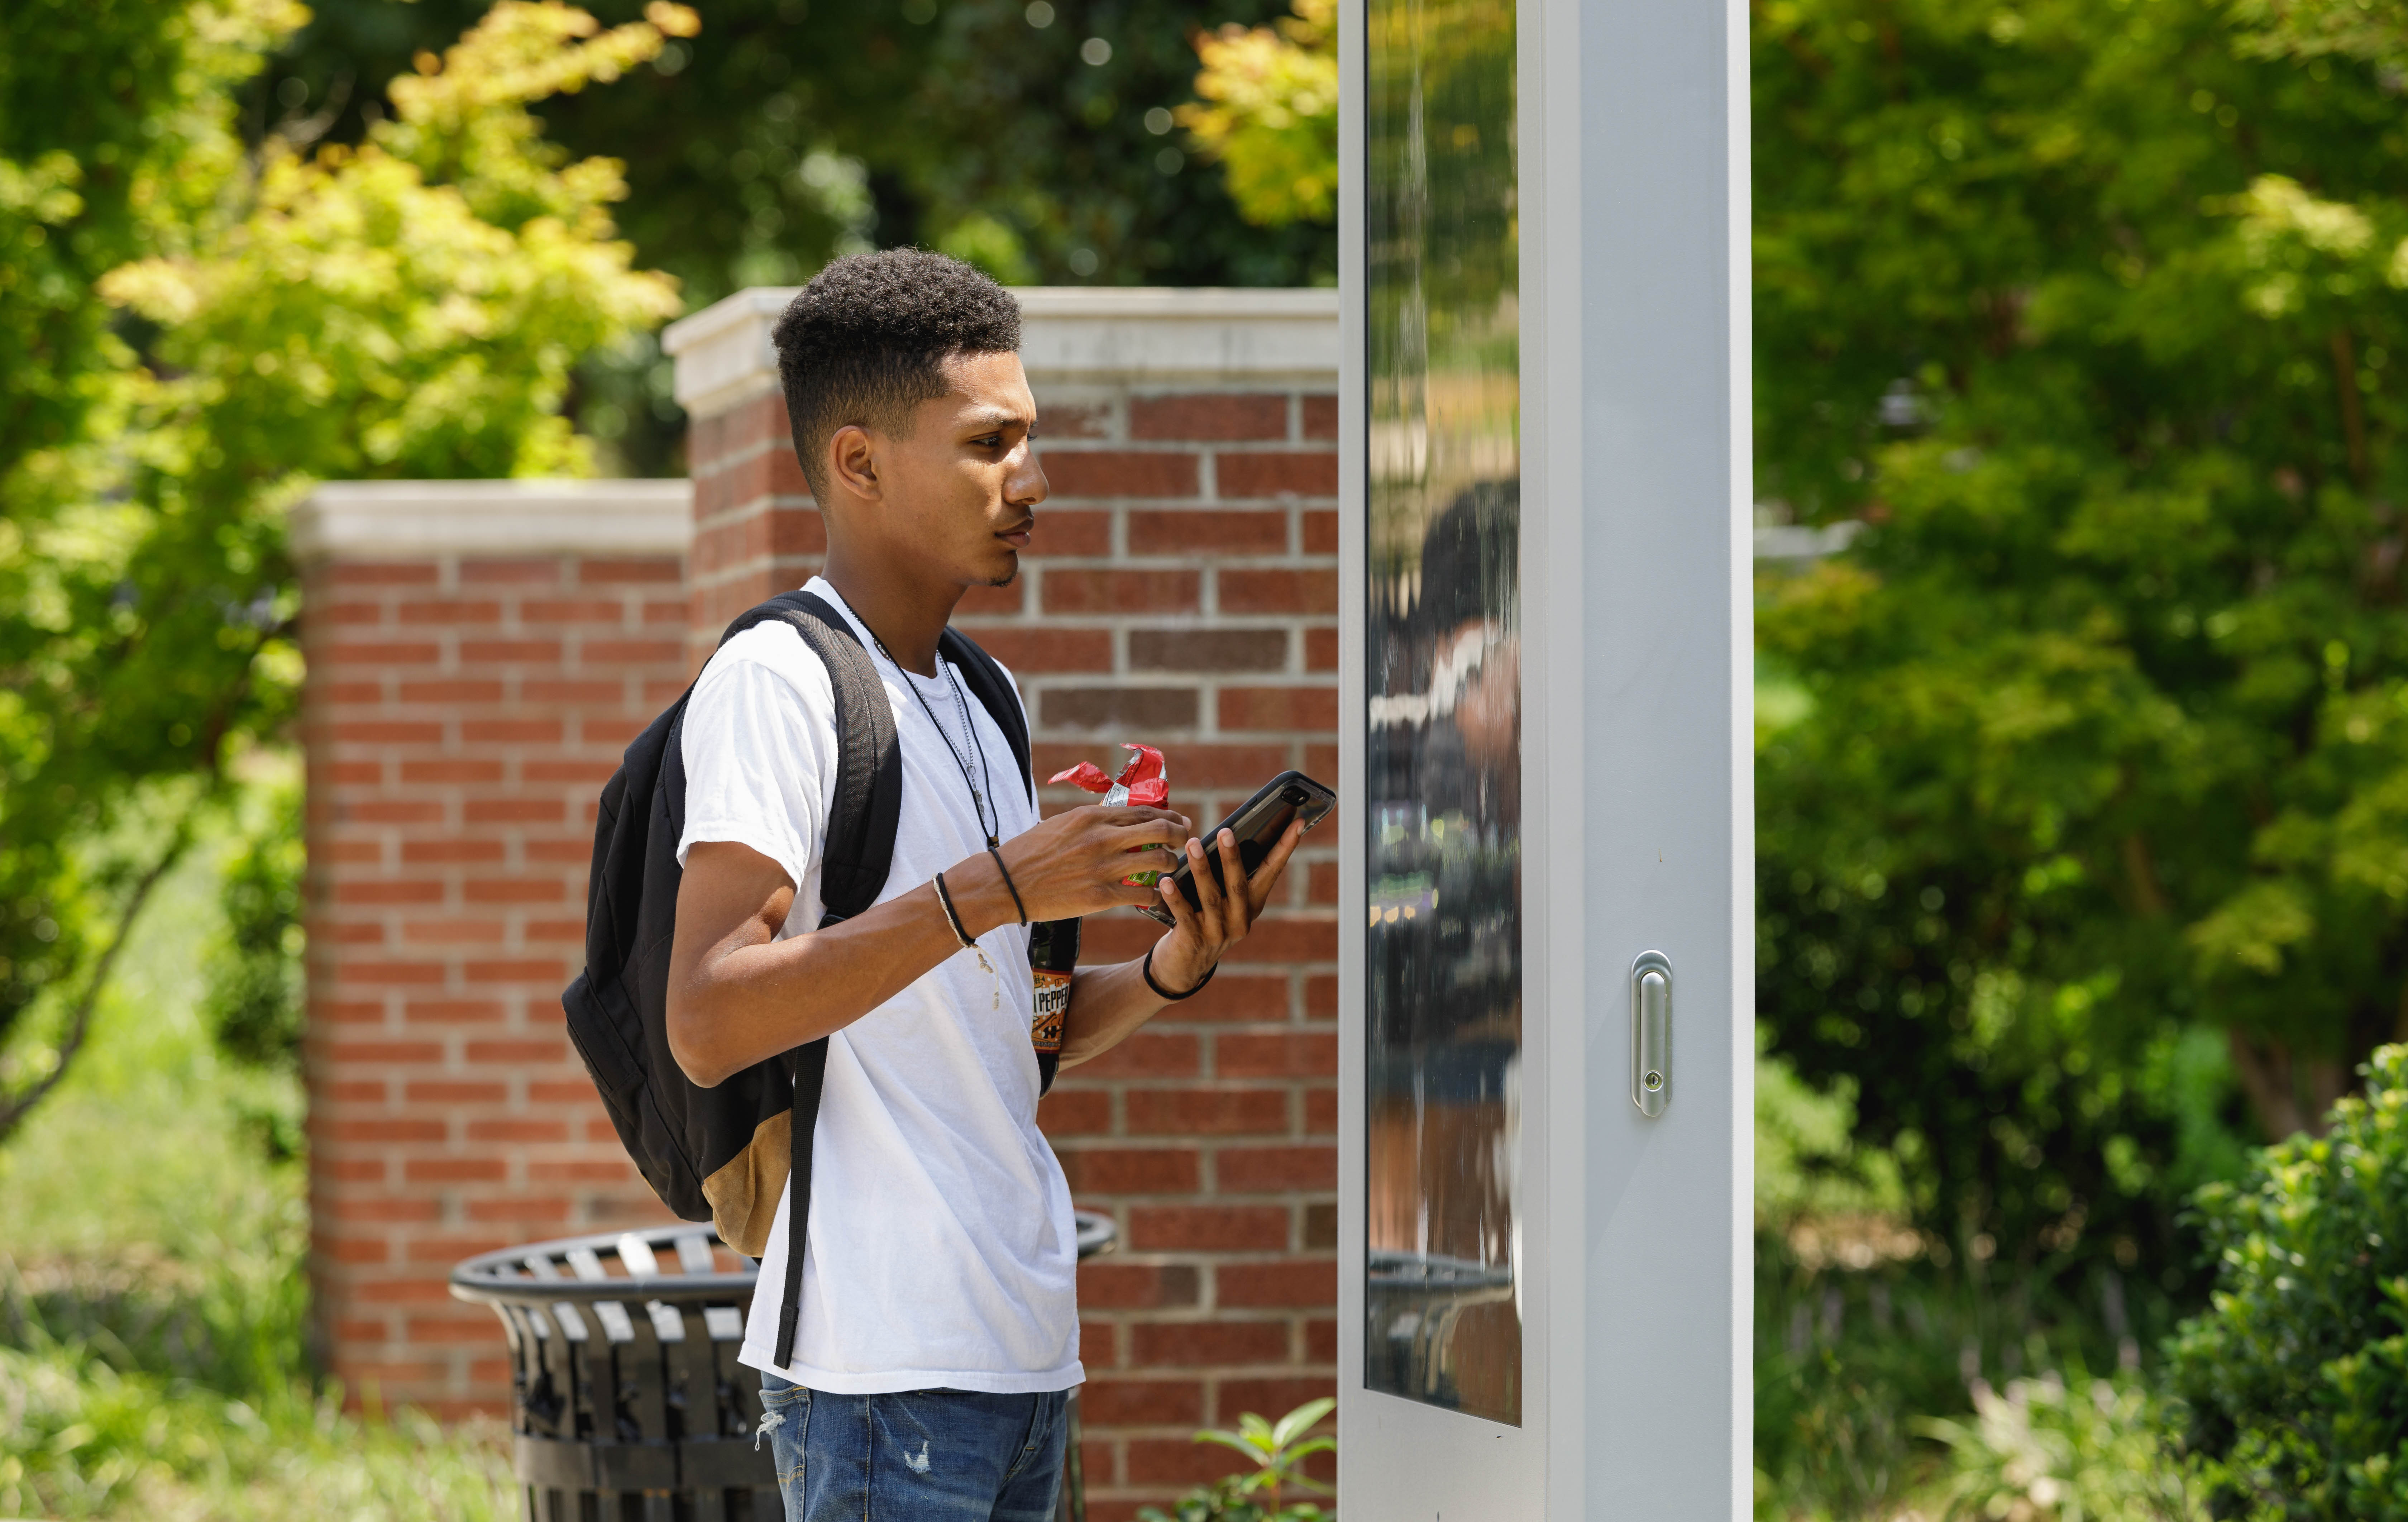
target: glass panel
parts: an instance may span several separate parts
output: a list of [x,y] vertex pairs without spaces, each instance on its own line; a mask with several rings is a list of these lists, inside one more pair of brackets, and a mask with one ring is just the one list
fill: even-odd
[[1519,834],[1518,367],[1514,9],[1512,0],[1368,0],[1369,605],[1368,626],[1368,1222],[1366,1379],[1369,1387],[1515,1425],[1521,1421],[1521,1287],[1516,1196],[1521,1011]]

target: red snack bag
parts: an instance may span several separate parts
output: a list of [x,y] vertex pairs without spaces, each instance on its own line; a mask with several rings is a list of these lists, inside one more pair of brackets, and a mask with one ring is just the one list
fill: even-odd
[[[1137,754],[1125,764],[1117,779],[1109,779],[1101,768],[1084,761],[1048,779],[1053,783],[1068,783],[1088,791],[1103,794],[1102,802],[1109,806],[1128,805],[1168,807],[1167,760],[1157,748],[1128,742],[1124,748]],[[1164,874],[1160,869],[1137,872],[1123,880],[1124,885],[1152,885]],[[1153,846],[1135,848],[1140,850],[1166,849]]]

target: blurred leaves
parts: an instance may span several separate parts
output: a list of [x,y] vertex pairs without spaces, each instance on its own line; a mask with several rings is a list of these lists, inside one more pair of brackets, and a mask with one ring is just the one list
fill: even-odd
[[[49,189],[19,197],[63,218],[58,238],[0,240],[0,288],[59,280],[59,331],[98,336],[47,356],[73,411],[52,405],[0,460],[7,516],[0,525],[0,1038],[42,1006],[75,1028],[93,998],[98,949],[123,936],[140,895],[190,837],[194,811],[222,806],[228,765],[290,719],[300,678],[297,576],[284,550],[284,515],[317,479],[584,473],[592,462],[562,409],[578,360],[673,316],[679,298],[666,276],[638,271],[608,212],[625,189],[615,162],[569,158],[542,138],[528,105],[550,92],[613,79],[695,29],[691,11],[656,4],[653,20],[607,30],[567,5],[505,2],[440,59],[427,55],[361,144],[242,143],[232,95],[304,11],[264,0],[147,7],[149,31],[183,39],[179,91],[161,94],[122,134],[147,145],[118,201],[58,199],[72,176],[45,156],[44,80],[8,72],[0,159],[40,166]],[[105,5],[53,17],[58,46],[107,78],[151,68],[156,41]],[[66,277],[43,251],[58,241],[111,254]],[[56,1076],[55,1059],[0,1078],[0,1102]],[[103,163],[107,138],[75,149]]]
[[1950,1515],[2034,1522],[2204,1522],[2209,1514],[2195,1499],[2178,1460],[2165,1446],[2152,1401],[2138,1380],[2088,1380],[2077,1367],[2071,1382],[2058,1372],[2009,1382],[2003,1394],[1978,1383],[1972,1392],[1973,1420],[1929,1419],[1914,1424],[1949,1451],[1949,1472],[1942,1490]]
[[2247,47],[2263,56],[2314,58],[2335,55],[2369,62],[2397,64],[2408,58],[2408,7],[2398,0],[2236,0],[2232,13],[2245,29]]
[[222,941],[208,954],[202,1007],[220,1050],[252,1067],[291,1071],[298,1069],[302,1030],[304,929],[302,920],[302,895],[306,858],[298,786],[274,788],[263,824],[236,851],[222,874],[219,903],[226,925]]
[[[1294,285],[1335,278],[1335,225],[1256,226],[1239,214],[1225,185],[1169,134],[1173,111],[1197,100],[1197,41],[1275,22],[1285,0],[726,0],[709,8],[706,24],[608,91],[555,95],[539,108],[551,136],[573,151],[623,157],[632,192],[620,221],[647,261],[677,275],[695,305],[746,285],[800,283],[834,252],[918,243],[975,259],[1003,279],[1050,283]],[[261,96],[288,88],[309,108],[332,110],[331,135],[349,141],[366,131],[367,103],[345,81],[395,73],[474,15],[475,0],[324,0],[257,89]],[[637,14],[634,0],[598,0],[604,20]]]
[[1203,101],[1182,107],[1174,114],[1203,151],[1224,162],[1231,196],[1248,221],[1267,227],[1299,222],[1328,223],[1335,220],[1337,182],[1338,72],[1335,0],[1296,0],[1294,16],[1268,26],[1248,28],[1231,22],[1195,43],[1203,66],[1195,85]]
[[1759,1001],[1778,1055],[1813,1086],[1854,1077],[1863,1142],[1894,1147],[1916,1219],[1969,1272],[2037,1286],[2144,1265],[2136,1291],[2187,1296],[2186,1253],[2169,1201],[2230,1164],[2234,1124],[2274,1137],[2316,1123],[2356,1060],[2400,1029],[2408,981],[2408,732],[2395,717],[2408,666],[2401,577],[2408,489],[2396,358],[2408,339],[2408,294],[2392,275],[2408,228],[2408,113],[2378,65],[2260,45],[2266,34],[2206,0],[1972,7],[1864,0],[1766,0],[1754,8],[1756,485],[1775,519],[1863,525],[1843,557],[1759,579],[1759,651],[1784,703],[1758,736]]

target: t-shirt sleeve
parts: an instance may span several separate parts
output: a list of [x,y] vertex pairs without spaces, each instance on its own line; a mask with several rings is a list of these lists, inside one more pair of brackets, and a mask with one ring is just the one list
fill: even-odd
[[[801,895],[814,894],[824,834],[828,781],[835,769],[832,694],[806,695],[810,670],[783,671],[742,648],[755,634],[775,635],[786,630],[749,630],[725,646],[698,681],[684,714],[682,750],[687,774],[686,819],[677,854],[682,867],[691,845],[701,840],[741,843],[780,864]],[[817,660],[795,639],[796,656],[817,668]]]

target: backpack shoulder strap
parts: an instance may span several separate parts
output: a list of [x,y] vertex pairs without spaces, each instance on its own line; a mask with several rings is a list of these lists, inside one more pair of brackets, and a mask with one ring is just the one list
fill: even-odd
[[[788,623],[826,668],[834,695],[839,754],[823,858],[823,926],[858,914],[872,905],[889,875],[899,818],[901,763],[893,714],[873,660],[843,615],[815,595],[796,590],[770,599],[736,619],[720,641],[771,619]],[[824,1037],[792,1053],[795,1092],[790,1127],[788,1234],[777,1351],[790,1361],[797,1361],[798,1315],[810,1203],[813,1144],[829,1045]]]
[[789,624],[827,669],[834,696],[838,752],[823,860],[822,895],[825,926],[858,914],[873,904],[888,878],[899,819],[901,764],[893,713],[873,660],[848,621],[824,599],[798,590],[767,601],[734,621],[721,639],[772,620]]
[[1031,803],[1035,802],[1028,724],[1019,694],[997,662],[972,640],[950,625],[940,634],[939,650],[952,661],[1010,743],[1017,767],[1017,774]]

